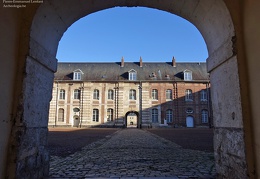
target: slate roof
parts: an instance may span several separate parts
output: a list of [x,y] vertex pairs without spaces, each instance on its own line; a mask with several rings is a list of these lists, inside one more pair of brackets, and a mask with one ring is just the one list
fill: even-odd
[[155,81],[164,80],[168,80],[183,81],[183,71],[188,70],[192,71],[192,75],[193,81],[199,80],[200,81],[209,81],[209,76],[206,67],[206,63],[193,63],[195,62],[189,63],[176,63],[176,67],[172,67],[172,63],[148,63],[144,62],[141,68],[138,62],[124,62],[124,67],[120,67],[121,62],[115,63],[58,63],[58,68],[55,74],[55,80],[61,80],[68,81],[73,80],[73,71],[80,69],[83,72],[82,77],[82,81],[128,81],[128,72],[132,69],[137,72],[137,81],[148,81],[152,80]]

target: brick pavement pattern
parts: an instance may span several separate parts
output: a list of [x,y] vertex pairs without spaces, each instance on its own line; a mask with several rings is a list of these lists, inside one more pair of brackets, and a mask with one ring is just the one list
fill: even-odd
[[145,130],[135,129],[122,129],[107,137],[84,147],[79,151],[66,157],[51,156],[50,167],[50,178],[140,178],[173,178],[177,179],[190,178],[201,178],[206,179],[215,178],[216,174],[214,164],[214,157],[213,153],[200,151],[196,150],[184,149],[178,145],[168,140],[164,139]]

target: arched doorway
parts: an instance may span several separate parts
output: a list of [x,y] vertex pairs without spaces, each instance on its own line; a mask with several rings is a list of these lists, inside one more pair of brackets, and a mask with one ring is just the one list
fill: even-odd
[[[217,158],[216,163],[219,176],[224,178],[230,175],[239,178],[246,178],[248,173],[252,175],[254,169],[252,156],[254,152],[249,145],[251,141],[250,128],[250,121],[244,118],[249,110],[245,105],[249,103],[245,97],[241,98],[242,93],[247,94],[239,86],[244,83],[241,79],[245,79],[238,74],[246,71],[246,67],[238,64],[239,58],[243,60],[243,55],[239,57],[237,55],[236,32],[228,9],[223,0],[209,1],[186,1],[182,0],[170,1],[143,0],[125,1],[119,1],[115,0],[107,1],[96,0],[92,1],[71,1],[67,0],[61,1],[55,1],[49,0],[36,7],[31,7],[31,11],[28,11],[28,17],[23,24],[23,36],[20,37],[21,44],[15,44],[15,47],[22,46],[19,49],[19,72],[16,92],[20,98],[15,101],[16,109],[13,120],[18,121],[12,126],[11,141],[10,146],[14,146],[9,152],[17,155],[2,155],[0,158],[5,158],[0,162],[8,161],[8,172],[11,176],[20,174],[22,176],[26,174],[24,169],[17,166],[23,166],[35,176],[37,172],[37,176],[43,176],[48,174],[48,161],[46,149],[45,150],[46,140],[32,141],[35,153],[30,154],[31,158],[42,157],[42,163],[37,166],[39,170],[35,170],[34,165],[28,165],[26,159],[17,157],[20,151],[27,151],[26,146],[20,145],[31,136],[24,132],[32,130],[43,138],[47,136],[47,131],[48,108],[51,95],[53,74],[56,70],[57,61],[55,57],[59,40],[68,27],[74,22],[80,18],[89,14],[100,10],[117,6],[130,6],[128,7],[141,6],[155,8],[169,12],[180,16],[192,22],[200,31],[205,39],[209,51],[208,66],[208,70],[211,75],[213,110],[214,114],[215,136],[215,155]],[[8,131],[3,134],[8,138],[10,131]],[[20,132],[18,140],[16,131]],[[5,156],[10,156],[7,160]]]
[[186,119],[186,126],[189,128],[193,128],[194,126],[194,121],[193,116],[187,116]]
[[77,115],[74,115],[73,118],[73,127],[79,127],[80,119],[81,118]]
[[139,125],[139,113],[135,111],[128,111],[125,116],[125,126],[128,128],[137,128]]

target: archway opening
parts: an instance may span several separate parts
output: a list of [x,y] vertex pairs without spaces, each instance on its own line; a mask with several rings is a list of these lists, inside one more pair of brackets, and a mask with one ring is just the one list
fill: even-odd
[[[198,27],[206,42],[209,54],[208,63],[208,70],[211,74],[212,90],[212,96],[216,101],[213,106],[215,128],[215,153],[218,158],[216,163],[218,167],[219,176],[228,177],[230,168],[238,172],[233,172],[234,176],[238,178],[246,178],[248,169],[243,166],[248,166],[246,158],[243,123],[241,102],[240,97],[239,77],[238,72],[235,36],[235,30],[228,10],[223,1],[173,1],[160,2],[151,0],[135,1],[128,2],[122,1],[81,1],[77,4],[73,1],[66,1],[65,3],[60,1],[45,1],[38,9],[34,17],[30,33],[26,38],[30,38],[29,42],[28,55],[25,60],[26,72],[25,82],[27,88],[22,92],[24,103],[31,101],[35,104],[41,100],[41,107],[34,105],[29,109],[34,112],[29,112],[28,108],[24,107],[18,111],[22,113],[26,119],[39,119],[44,124],[36,124],[36,126],[24,125],[23,128],[32,128],[39,131],[45,129],[41,134],[43,137],[47,137],[46,123],[52,83],[53,73],[56,69],[56,63],[55,59],[58,43],[65,30],[74,22],[78,19],[88,14],[104,9],[117,6],[140,6],[156,8],[178,15],[187,19]],[[31,157],[43,157],[44,159],[41,166],[36,166],[42,170],[34,170],[34,165],[29,165],[23,157],[18,160],[9,160],[12,165],[16,165],[16,161],[26,166],[28,170],[40,176],[44,175],[46,168],[45,164],[48,163],[48,159],[44,158],[46,151],[40,149],[44,148],[45,142],[37,141],[38,148],[35,153],[31,154]],[[24,174],[23,169],[15,170],[15,167],[10,167],[10,173],[15,173]],[[40,94],[47,94],[48,96],[41,97],[36,97]],[[30,95],[30,90],[35,90],[34,95]],[[15,135],[16,129],[13,129],[13,139]],[[230,140],[230,135],[236,139],[238,140]],[[223,75],[230,77],[224,80]],[[20,150],[25,149],[20,147],[14,149]],[[26,138],[25,132],[21,134]],[[31,83],[31,81],[37,81],[37,83]],[[231,116],[235,120],[229,120]],[[232,149],[226,146],[234,146]],[[24,122],[30,123],[28,120]],[[224,143],[229,145],[222,145]]]
[[125,126],[128,128],[137,128],[139,125],[139,113],[135,111],[128,111],[125,116]]
[[[103,83],[104,88],[100,88],[101,85],[98,83],[92,83],[93,81],[83,84],[85,82],[79,78],[76,74],[80,73],[80,77],[84,78],[82,77],[88,72],[82,68],[86,65],[92,65],[91,71],[94,76],[96,72],[94,68],[96,64],[93,64],[93,60],[96,61],[101,59],[101,62],[106,62],[107,64],[112,61],[107,59],[113,59],[122,54],[119,53],[127,53],[129,56],[129,52],[125,51],[125,49],[121,48],[116,52],[114,57],[110,57],[110,50],[112,54],[117,49],[112,49],[106,50],[105,47],[110,47],[114,44],[111,44],[112,40],[109,39],[110,44],[104,45],[102,40],[98,39],[91,39],[89,36],[96,36],[102,33],[101,29],[106,29],[102,32],[106,35],[99,37],[106,39],[108,36],[113,39],[117,38],[119,32],[121,31],[116,31],[119,27],[115,27],[111,30],[107,29],[115,24],[104,26],[98,28],[98,33],[94,29],[94,33],[89,35],[86,39],[84,39],[85,34],[84,31],[88,32],[88,28],[84,29],[83,25],[78,25],[79,21],[72,25],[70,28],[65,34],[64,38],[71,39],[67,42],[71,46],[61,48],[59,47],[57,59],[61,61],[67,61],[63,64],[67,63],[71,71],[67,71],[68,75],[64,77],[62,76],[58,79],[59,83],[59,87],[62,88],[61,85],[62,79],[66,79],[70,74],[71,78],[67,84],[63,81],[64,85],[63,85],[66,92],[74,98],[69,100],[74,102],[66,102],[59,105],[65,105],[64,108],[67,109],[72,108],[72,106],[78,105],[78,107],[82,109],[82,114],[89,114],[89,116],[81,116],[83,123],[76,126],[83,126],[87,124],[85,120],[93,118],[92,122],[90,119],[91,124],[88,126],[95,126],[97,122],[99,126],[103,118],[110,119],[109,115],[110,116],[114,116],[116,120],[111,120],[103,121],[105,126],[114,122],[115,125],[117,125],[118,117],[122,116],[122,114],[117,115],[117,111],[118,111],[116,103],[112,103],[114,101],[109,101],[112,99],[116,102],[116,96],[112,95],[118,93],[113,89],[117,89]],[[131,42],[133,44],[136,46],[136,49],[132,49],[131,47],[127,47],[135,56],[137,52],[142,54],[143,64],[145,65],[146,62],[154,62],[159,61],[162,63],[166,63],[170,61],[172,57],[172,53],[183,51],[179,54],[173,54],[178,59],[177,63],[180,62],[196,62],[196,66],[201,67],[203,62],[207,58],[207,54],[203,57],[194,57],[194,54],[191,54],[187,57],[179,57],[177,56],[190,53],[186,53],[186,51],[193,52],[201,52],[205,53],[207,51],[206,46],[204,40],[198,30],[192,24],[185,20],[172,14],[167,13],[166,17],[165,16],[161,17],[161,20],[165,20],[162,18],[169,18],[169,19],[165,24],[161,24],[155,23],[156,25],[152,26],[149,24],[143,23],[141,27],[140,24],[131,24],[134,23],[130,20],[131,26],[125,27],[127,25],[119,23],[114,25],[116,25],[120,24],[120,26],[124,27],[123,29],[127,28],[131,32],[121,35],[118,41],[118,45],[115,41],[115,45],[117,48],[120,47],[120,42],[126,42],[130,44],[130,39],[133,39],[133,36],[138,35],[135,41]],[[164,104],[160,104],[161,99],[159,101],[158,94],[154,94],[154,98],[159,104],[156,109],[152,109],[152,106],[148,107],[147,106],[140,110],[145,111],[150,111],[151,120],[146,125],[141,125],[140,117],[140,113],[134,111],[140,107],[140,103],[138,107],[138,92],[140,100],[140,89],[133,89],[133,94],[131,94],[131,101],[127,101],[127,105],[124,101],[124,110],[136,109],[133,111],[127,111],[125,115],[123,115],[124,118],[123,125],[129,128],[136,128],[139,126],[151,127],[152,126],[159,127],[163,127],[180,126],[177,122],[181,122],[184,124],[181,126],[185,126],[185,117],[179,117],[178,121],[176,115],[181,113],[180,111],[178,114],[179,109],[175,109],[177,108],[172,105],[172,99],[175,94],[173,91],[177,92],[177,87],[173,90],[172,84],[168,84],[168,89],[158,89],[159,97],[161,98],[161,93],[166,93],[166,100]],[[150,43],[154,43],[158,51],[161,51],[161,57],[156,57],[157,53],[151,53],[156,50],[149,48]],[[101,57],[100,55],[97,57],[93,55],[88,55],[88,53],[91,53],[91,50],[96,51],[95,55],[100,49],[105,50]],[[95,20],[95,23],[103,23],[110,24],[110,22],[107,22],[109,18],[107,13],[103,18],[101,22]],[[174,30],[179,31],[187,30],[190,26],[190,33],[186,33],[174,35]],[[76,39],[71,40],[72,38],[69,34],[70,29],[72,32],[74,30],[79,33],[75,33],[80,37],[73,37]],[[160,33],[152,33],[148,37],[147,33],[148,29],[153,29]],[[137,26],[142,29],[143,33],[140,33],[141,35],[135,32],[133,32]],[[76,63],[79,63],[80,65],[73,69],[73,61],[70,61],[70,59],[76,59]],[[199,116],[201,114],[197,114],[197,118],[196,121],[198,125],[201,124]],[[161,75],[166,75],[165,78],[170,78],[169,74],[168,76],[162,71],[166,69],[161,69]],[[98,47],[95,49],[89,47],[88,45],[93,45],[98,44]],[[101,80],[105,81],[108,75],[100,74],[103,79]],[[78,89],[80,89],[80,98],[75,98],[76,94],[78,93]],[[199,36],[200,40],[197,41],[191,38],[195,36]],[[190,50],[185,44],[189,41],[188,45],[193,44]],[[58,73],[62,73],[59,71],[66,68],[58,66]],[[73,53],[68,53],[64,55],[60,55],[63,48],[63,52],[71,52]],[[84,54],[79,57],[76,56],[77,53],[82,53],[83,50]],[[83,19],[81,23],[86,24],[85,18],[87,19],[89,15]],[[125,10],[133,10],[137,8],[123,8]],[[171,27],[166,26],[167,23],[174,23]],[[159,16],[156,12],[155,16],[158,18],[156,20],[160,21]],[[183,39],[177,39],[177,35],[178,36],[186,37]],[[117,10],[122,8],[108,9],[110,11]],[[108,33],[104,33],[108,31],[114,31],[114,34]],[[184,100],[184,97],[180,95],[176,95],[183,100]],[[63,45],[63,37],[60,42],[61,47]],[[147,43],[139,43],[142,45],[138,46],[138,42],[141,42],[144,41]],[[169,58],[169,60],[162,62],[164,58]],[[129,69],[130,72],[137,72],[133,69]],[[141,46],[145,54],[143,55],[141,50],[140,50]],[[94,16],[104,11],[102,11],[94,14],[92,15]],[[154,37],[159,36],[159,39],[154,40]],[[188,71],[191,75],[190,69],[182,69]],[[112,109],[111,113],[107,114],[109,109]],[[164,53],[171,54],[167,57],[166,57]],[[146,10],[146,8],[141,8],[142,12]],[[73,50],[73,48],[80,49],[80,51]],[[110,69],[103,68],[101,69],[107,71]],[[78,31],[78,28],[82,30],[80,34]],[[141,87],[138,83],[133,85]],[[126,24],[129,23],[129,19],[126,20]],[[129,93],[126,89],[123,93]],[[143,29],[143,27],[148,26],[149,28]],[[110,19],[117,21],[114,17]],[[70,57],[66,59],[61,59],[64,57]],[[154,12],[149,8],[150,13]],[[146,35],[148,38],[141,38]],[[156,26],[160,26],[160,28],[156,29]],[[129,40],[123,36],[128,36]],[[74,79],[74,74],[78,78]],[[189,76],[189,80],[192,80],[190,75]],[[108,91],[112,90],[111,95]],[[101,100],[105,99],[104,104]],[[90,27],[94,24],[91,24],[87,27]],[[76,43],[79,43],[79,46],[77,47]],[[156,74],[160,72],[151,72]],[[184,74],[179,74],[180,76],[184,76]],[[159,10],[155,10],[153,11],[160,12]],[[194,77],[197,75],[193,72]],[[131,12],[127,11],[127,15]],[[199,43],[203,43],[202,45],[198,45]],[[74,96],[70,94],[74,92]],[[160,63],[156,68],[159,68]],[[172,18],[176,20],[169,20]],[[204,68],[206,68],[205,63],[204,64]],[[150,15],[147,19],[151,18]],[[180,24],[181,22],[186,25]],[[124,46],[126,43],[121,44]],[[147,55],[146,60],[144,57]],[[164,108],[159,107],[162,105]],[[135,14],[136,12],[135,10],[133,14]],[[185,51],[183,50],[185,45]],[[138,48],[140,51],[136,51]],[[123,59],[126,59],[125,55]],[[206,73],[206,69],[203,71]],[[200,96],[197,93],[196,96]],[[83,41],[84,45],[81,44]],[[198,59],[199,58],[205,58],[203,59]],[[89,87],[92,85],[93,88]],[[75,29],[74,25],[77,27]],[[174,41],[176,43],[171,43]],[[175,49],[180,48],[175,51]],[[121,69],[123,68],[121,64]],[[206,86],[203,84],[204,88]],[[129,88],[131,92],[132,89]],[[111,103],[109,106],[108,103]],[[173,113],[174,110],[176,113]],[[194,30],[196,33],[194,34]],[[134,59],[130,59],[134,61]],[[90,61],[91,63],[87,63]],[[106,67],[108,68],[108,64]],[[179,71],[180,73],[183,71]],[[80,87],[78,86],[80,83]],[[122,85],[121,88],[122,93]],[[75,89],[76,91],[77,93],[75,93]],[[55,94],[52,96],[56,96]],[[161,44],[166,43],[163,45]],[[111,62],[114,63],[114,61]],[[74,121],[75,124],[75,118]],[[191,126],[194,127],[194,125]],[[141,14],[140,15],[142,18]],[[121,15],[116,15],[119,16]],[[158,47],[163,47],[161,48]],[[173,81],[169,82],[170,83]],[[195,95],[194,98],[195,100]],[[70,116],[72,115],[67,115]]]

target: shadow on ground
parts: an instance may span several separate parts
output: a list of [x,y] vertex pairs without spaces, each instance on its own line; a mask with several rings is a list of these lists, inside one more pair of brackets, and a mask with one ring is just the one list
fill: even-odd
[[[65,157],[76,152],[81,150],[85,146],[92,143],[111,135],[112,135],[117,131],[122,129],[114,128],[87,128],[83,129],[75,128],[49,128],[48,143],[49,141],[48,149],[51,155]],[[171,141],[181,146],[186,149],[198,150],[208,152],[213,152],[213,129],[203,129],[205,128],[200,129],[194,128],[195,129],[185,128],[180,129],[172,128],[158,128],[154,129],[145,129],[154,134]]]

